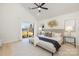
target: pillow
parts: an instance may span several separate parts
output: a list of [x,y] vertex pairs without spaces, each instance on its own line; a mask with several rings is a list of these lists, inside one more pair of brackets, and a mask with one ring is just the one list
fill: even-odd
[[44,37],[44,35],[38,35],[38,37]]
[[57,37],[61,37],[62,35],[62,33],[54,33],[54,36]]
[[45,36],[52,37],[52,32],[45,32]]
[[58,33],[54,32],[52,33],[52,37],[61,37],[62,35],[62,33]]
[[52,32],[52,37],[55,37],[55,32]]

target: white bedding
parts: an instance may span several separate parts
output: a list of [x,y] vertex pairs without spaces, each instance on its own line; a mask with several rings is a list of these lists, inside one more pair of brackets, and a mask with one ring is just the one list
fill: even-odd
[[[61,45],[61,44],[63,40],[64,39],[60,36],[49,37],[42,35],[39,36],[41,37],[48,38],[49,39],[57,41],[60,45]],[[39,40],[39,39],[38,38],[38,40]]]
[[[40,38],[36,37],[37,41],[36,39],[35,43],[36,41],[35,45],[38,45],[50,51],[51,52],[55,53],[56,51],[56,49],[52,43],[46,42],[38,39]],[[51,37],[41,36],[44,37],[55,40],[61,45],[62,41],[63,41],[62,37]]]
[[50,51],[51,52],[55,53],[56,51],[56,50],[53,44],[51,43],[40,40],[41,41],[36,44],[37,45],[38,45]]

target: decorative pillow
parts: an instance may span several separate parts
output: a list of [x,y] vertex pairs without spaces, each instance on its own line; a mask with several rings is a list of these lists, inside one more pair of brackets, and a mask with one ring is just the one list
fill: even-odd
[[61,36],[61,33],[55,33],[55,35],[56,37]]
[[52,37],[55,37],[55,32],[52,32]]
[[52,32],[45,32],[45,36],[52,37]]
[[60,37],[64,35],[61,33],[54,33],[55,38],[56,37]]

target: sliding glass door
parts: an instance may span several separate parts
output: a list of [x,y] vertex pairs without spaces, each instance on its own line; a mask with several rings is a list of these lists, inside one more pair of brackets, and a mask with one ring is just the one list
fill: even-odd
[[29,22],[23,22],[21,26],[22,28],[22,38],[27,38],[35,36],[34,35],[34,24],[33,24]]

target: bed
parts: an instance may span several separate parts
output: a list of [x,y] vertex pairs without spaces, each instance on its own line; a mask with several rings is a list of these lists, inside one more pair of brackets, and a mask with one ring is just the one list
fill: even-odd
[[[61,46],[61,45],[63,42],[63,36],[59,35],[56,34],[56,36],[50,37],[43,35],[39,35],[35,38],[38,39],[34,42],[37,42],[34,44],[52,53],[52,55],[58,51]],[[63,33],[61,31],[59,32],[58,33]],[[57,33],[57,31],[55,32]]]

